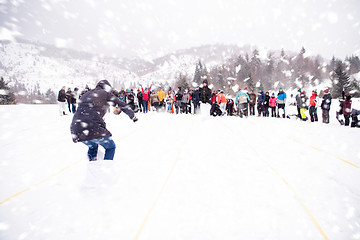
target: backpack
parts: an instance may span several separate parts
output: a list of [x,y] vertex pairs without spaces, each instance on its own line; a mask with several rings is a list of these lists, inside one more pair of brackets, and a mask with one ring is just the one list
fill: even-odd
[[247,103],[247,99],[246,95],[241,95],[239,98],[239,103]]

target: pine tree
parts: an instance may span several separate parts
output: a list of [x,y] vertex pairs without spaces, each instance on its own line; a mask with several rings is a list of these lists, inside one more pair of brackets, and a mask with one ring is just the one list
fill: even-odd
[[346,73],[344,64],[343,64],[341,60],[338,60],[335,67],[333,74],[333,90],[332,88],[333,97],[336,98],[341,96],[343,90],[346,92],[350,91],[350,78],[348,74]]
[[224,89],[224,87],[226,87],[223,74],[221,70],[219,70],[217,76],[218,84],[220,89]]
[[263,76],[263,80],[262,82],[264,85],[265,89],[270,89],[274,81],[273,78],[274,80],[275,61],[272,53],[270,53],[268,54],[268,58],[266,61],[265,66],[263,72],[264,72]]
[[45,103],[52,104],[53,104],[57,102],[56,95],[50,88],[46,91],[45,96]]
[[0,82],[0,105],[16,104],[16,99],[14,94],[10,89],[5,82],[3,77],[1,77]]
[[255,91],[255,87],[256,87],[252,76],[250,72],[247,79],[246,78],[246,83],[250,91],[252,90]]
[[285,58],[285,54],[286,56],[284,49],[282,49],[281,52],[280,56],[283,58]]
[[350,56],[352,57],[348,57],[344,60],[347,61],[349,64],[349,73],[350,75],[355,74],[359,72],[360,72],[360,60],[358,56]]
[[178,77],[175,85],[177,86],[175,87],[181,87],[184,91],[184,89],[188,89],[190,86],[188,82],[187,75],[184,75],[180,73]]
[[202,83],[201,82],[202,72],[202,66],[200,60],[199,63],[196,64],[194,76],[194,82],[198,84]]

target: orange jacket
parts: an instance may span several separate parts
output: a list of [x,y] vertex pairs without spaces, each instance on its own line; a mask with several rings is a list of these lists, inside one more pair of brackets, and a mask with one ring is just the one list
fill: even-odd
[[216,99],[217,103],[218,104],[223,103],[227,103],[227,100],[223,93],[219,93],[217,96],[217,101]]

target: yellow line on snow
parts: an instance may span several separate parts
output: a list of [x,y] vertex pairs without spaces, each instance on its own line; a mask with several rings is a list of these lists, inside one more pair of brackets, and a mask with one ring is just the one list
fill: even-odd
[[[280,177],[285,184],[293,193],[295,197],[308,215],[312,221],[315,225],[318,230],[325,240],[327,240],[329,239],[325,233],[322,229],[320,225],[311,212],[308,208],[300,199],[295,191],[292,187],[286,180],[285,178],[281,176],[279,172],[267,161],[262,157],[255,148],[246,141],[244,141],[266,165],[278,176]],[[235,134],[235,131],[224,123],[222,124],[227,127],[230,131],[231,132]],[[243,138],[241,134],[240,136],[242,138]]]
[[[135,240],[139,239],[140,236],[145,226],[148,221],[150,216],[155,208],[159,200],[167,185],[169,180],[172,175],[175,168],[177,164],[179,159],[182,152],[182,147],[178,152],[175,160],[161,188],[156,198],[148,212],[139,229],[134,239]],[[186,137],[182,146],[184,146],[190,136],[190,134]],[[189,130],[189,134],[194,124],[194,120],[192,120],[192,124]]]
[[[357,168],[360,168],[360,166],[359,166],[344,159],[335,155],[335,154],[330,153],[323,150],[317,147],[312,146],[308,144],[302,142],[296,139],[292,138],[288,136],[287,137],[287,138],[297,143],[302,144],[317,151],[324,153],[336,158],[337,159],[344,162]],[[256,125],[256,123],[251,121],[249,122],[253,124]]]
[[[1,205],[10,200],[32,189],[38,186],[52,178],[58,175],[68,169],[80,163],[83,160],[79,160],[61,169],[55,173],[49,176],[34,184],[34,185],[24,189],[21,191],[7,198],[0,202],[0,206]],[[121,140],[136,132],[136,130],[133,130],[119,139],[120,140]]]
[[57,172],[43,179],[32,186],[29,187],[7,198],[0,202],[0,206],[1,205],[6,202],[28,191],[40,185],[50,179],[58,175],[68,169],[80,163],[82,161],[80,160],[77,161],[63,168]]
[[317,151],[321,152],[325,154],[327,154],[343,162],[353,166],[353,167],[360,168],[360,166],[359,166],[344,159],[340,157],[336,156],[336,155],[323,150],[323,149],[318,148],[308,144],[302,142],[298,140],[287,136],[287,138],[297,143],[302,144]]

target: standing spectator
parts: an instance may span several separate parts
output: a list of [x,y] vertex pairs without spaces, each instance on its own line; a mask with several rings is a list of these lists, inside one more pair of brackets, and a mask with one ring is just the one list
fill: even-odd
[[264,117],[265,116],[263,108],[264,108],[265,96],[264,91],[263,93],[262,88],[260,88],[259,91],[257,98],[257,104],[258,116],[261,116],[262,112]]
[[318,101],[317,98],[317,92],[318,91],[314,90],[313,89],[312,94],[310,98],[310,106],[309,111],[311,122],[318,121],[317,110]]
[[211,105],[211,100],[210,102],[211,96],[211,91],[208,86],[208,81],[206,80],[203,81],[203,86],[200,91],[201,96],[202,98],[202,102],[205,103],[210,103]]
[[159,96],[154,92],[156,91],[152,91],[150,97],[150,105],[155,108],[156,111],[159,111],[160,105],[160,101]]
[[142,92],[138,87],[137,91],[137,95],[136,96],[138,100],[138,105],[141,113],[143,110],[143,96]]
[[307,102],[308,98],[306,95],[305,91],[302,91],[300,95],[301,105],[300,104],[300,109],[301,119],[304,121],[308,120],[307,119],[306,115],[306,111],[308,108]]
[[256,95],[252,89],[249,95],[250,101],[249,100],[250,115],[255,115],[255,109],[256,99]]
[[146,113],[148,112],[148,108],[149,96],[151,89],[151,85],[150,88],[145,88],[145,91],[141,86],[142,91],[142,95],[143,95],[142,99],[143,107],[144,111],[142,112]]
[[178,114],[181,109],[181,103],[183,95],[181,89],[181,87],[178,87],[178,90],[175,95],[175,104],[176,114]]
[[301,92],[301,88],[299,88],[298,91],[298,93],[295,98],[296,102],[297,109],[298,113],[298,117],[301,118],[300,110],[301,106],[301,100],[300,96]]
[[237,106],[237,113],[242,119],[243,115],[247,116],[247,112],[248,108],[247,106],[250,99],[249,95],[245,92],[241,91],[241,89],[239,89],[239,91],[236,96],[235,102]]
[[163,107],[164,105],[165,94],[161,87],[159,87],[157,94],[159,98],[160,101],[159,104],[160,107]]
[[187,89],[185,89],[184,93],[181,100],[181,104],[182,112],[187,114],[189,113],[188,106],[190,103],[191,97],[190,99],[190,94],[189,94]]
[[71,101],[72,113],[75,113],[76,109],[76,107],[78,96],[78,89],[76,86],[74,90],[71,94]]
[[278,112],[278,117],[280,117],[280,110],[281,108],[283,113],[282,116],[284,119],[285,117],[285,108],[286,100],[287,96],[286,98],[286,94],[283,90],[282,87],[280,87],[279,92],[277,96]]
[[346,93],[345,96],[345,101],[343,105],[343,113],[345,120],[345,126],[349,126],[350,122],[351,107],[352,103],[351,97],[350,93]]
[[80,99],[86,92],[90,91],[90,87],[89,89],[88,85],[86,85],[84,90],[80,93],[79,98]]
[[66,102],[66,97],[65,86],[59,91],[58,96],[59,111],[61,116],[66,115],[66,105],[65,100]]
[[172,113],[172,109],[173,99],[174,97],[171,90],[169,90],[166,96],[167,112]]
[[276,117],[276,106],[277,98],[275,97],[275,93],[272,93],[272,96],[271,96],[269,101],[269,105],[271,109],[271,113],[272,117]]
[[265,99],[263,107],[264,112],[264,116],[266,117],[269,117],[269,104],[270,96],[268,91],[266,91],[265,95]]
[[196,87],[194,93],[193,91],[192,100],[194,107],[194,114],[197,114],[198,112],[198,110],[200,106],[200,96],[199,87]]
[[69,89],[66,91],[66,99],[68,107],[69,112],[71,113],[71,95],[72,93],[71,88],[67,88]]
[[126,92],[123,90],[121,90],[119,94],[119,99],[124,102],[126,103]]
[[82,142],[88,146],[88,155],[89,161],[97,161],[98,144],[105,148],[105,153],[104,160],[113,160],[116,148],[115,143],[111,137],[113,135],[106,129],[106,125],[103,118],[109,107],[109,101],[119,108],[126,114],[136,123],[137,119],[130,107],[112,94],[112,89],[110,83],[106,80],[102,80],[97,84],[96,88],[84,94],[78,107],[78,111],[75,112],[70,128],[72,137],[74,142]]
[[133,111],[135,111],[136,106],[135,105],[135,95],[133,91],[133,89],[132,89],[128,92],[127,93],[127,99],[126,99],[128,104]]
[[324,94],[323,99],[321,104],[322,114],[323,123],[329,124],[329,114],[332,98],[331,94],[330,93],[330,89],[328,88],[324,90]]

